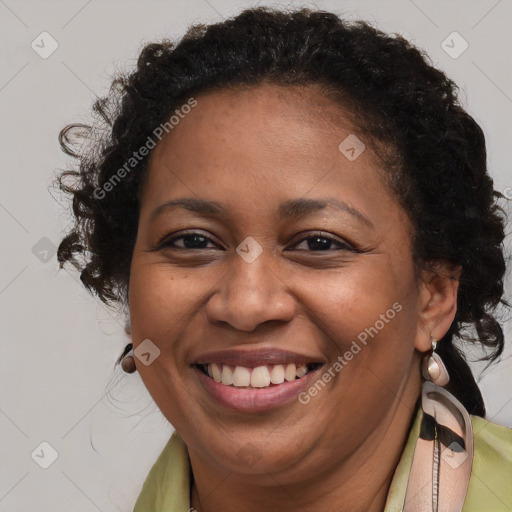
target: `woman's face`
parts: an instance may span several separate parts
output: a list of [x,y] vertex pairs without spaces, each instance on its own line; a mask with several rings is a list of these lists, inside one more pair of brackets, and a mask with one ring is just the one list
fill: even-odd
[[[139,373],[161,411],[186,441],[192,459],[241,474],[291,473],[323,469],[349,455],[398,415],[409,418],[419,389],[418,346],[428,347],[428,334],[420,319],[422,293],[415,276],[411,248],[411,228],[408,218],[385,184],[369,143],[359,136],[341,111],[313,88],[266,86],[198,95],[197,103],[153,150],[141,202],[140,223],[131,267],[129,297],[133,344],[146,354],[136,361]],[[305,366],[310,372],[298,379]]]

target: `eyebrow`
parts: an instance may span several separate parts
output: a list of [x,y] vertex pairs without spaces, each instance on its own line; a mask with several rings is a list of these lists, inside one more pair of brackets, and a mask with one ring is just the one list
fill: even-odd
[[[333,198],[328,198],[320,200],[316,199],[311,199],[301,198],[286,201],[279,206],[278,213],[281,218],[299,218],[311,213],[330,207],[349,214],[361,222],[372,228],[374,227],[373,223],[362,213],[358,210],[344,202]],[[228,211],[220,203],[208,200],[192,198],[184,198],[167,201],[158,207],[149,215],[151,220],[166,211],[176,208],[182,208],[192,212],[208,216],[228,216]]]

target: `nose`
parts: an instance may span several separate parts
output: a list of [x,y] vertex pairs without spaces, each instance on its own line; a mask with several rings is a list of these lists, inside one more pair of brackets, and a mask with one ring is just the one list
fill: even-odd
[[277,271],[272,269],[267,257],[262,253],[256,260],[249,264],[236,254],[232,265],[218,284],[218,288],[208,301],[206,305],[206,316],[211,323],[226,323],[239,330],[251,332],[261,324],[271,321],[289,322],[295,314],[296,302],[289,290],[288,285],[277,275]]

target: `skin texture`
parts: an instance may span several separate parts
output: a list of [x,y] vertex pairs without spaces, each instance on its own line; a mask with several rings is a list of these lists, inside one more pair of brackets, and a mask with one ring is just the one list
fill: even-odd
[[[194,474],[191,505],[201,512],[275,510],[382,511],[391,480],[404,445],[421,383],[419,364],[422,353],[430,349],[430,336],[443,337],[455,316],[457,282],[449,273],[416,272],[412,257],[410,221],[385,183],[379,163],[369,147],[354,161],[349,161],[337,148],[354,129],[345,112],[320,95],[315,87],[285,87],[268,84],[256,87],[217,91],[197,96],[197,105],[152,152],[147,183],[142,193],[139,228],[130,271],[129,303],[134,347],[148,337],[162,352],[149,367],[137,362],[137,369],[156,403],[187,444]],[[202,353],[229,348],[279,348],[307,354],[325,363],[321,373],[347,351],[359,334],[377,322],[396,302],[403,307],[308,405],[295,400],[280,408],[256,414],[236,412],[218,405],[200,384],[191,364]],[[301,198],[342,201],[368,219],[367,223],[346,210],[327,207],[296,218],[280,218],[278,208],[285,201]],[[225,206],[226,214],[201,214],[178,207],[150,216],[164,202],[180,198],[213,200]],[[181,236],[184,230],[194,230],[211,239],[199,249],[184,249],[184,239],[176,239],[173,246],[155,249],[160,239]],[[264,249],[255,262],[247,263],[234,250],[249,235]],[[306,241],[315,234],[335,240],[327,250],[316,250]],[[258,460],[249,467],[237,453],[248,445]]]

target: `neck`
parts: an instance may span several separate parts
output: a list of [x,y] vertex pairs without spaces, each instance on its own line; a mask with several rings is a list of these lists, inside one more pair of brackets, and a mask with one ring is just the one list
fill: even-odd
[[349,510],[353,512],[383,512],[393,476],[406,442],[420,387],[419,378],[410,376],[398,394],[389,412],[363,444],[357,447],[348,457],[312,471],[303,471],[308,475],[301,480],[284,473],[278,473],[262,475],[237,475],[232,472],[197,462],[197,458],[190,454],[194,478],[191,493],[191,507],[199,512],[230,511],[260,512],[264,510],[278,510],[282,512],[291,512],[299,509],[307,511],[329,510]]

